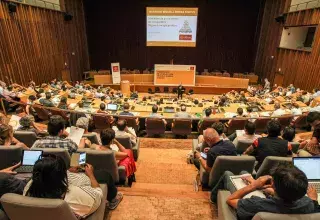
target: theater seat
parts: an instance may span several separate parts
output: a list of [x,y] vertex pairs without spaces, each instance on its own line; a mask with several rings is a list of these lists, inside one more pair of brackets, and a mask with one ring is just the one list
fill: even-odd
[[279,165],[279,163],[292,163],[292,158],[290,157],[281,157],[269,156],[265,158],[262,164],[256,174],[256,178],[257,178],[261,177],[259,176],[270,175],[270,171],[275,167]]
[[212,168],[210,173],[207,173],[201,165],[200,168],[200,178],[201,182],[204,186],[208,186],[212,189],[219,180],[224,173],[226,171],[230,171],[236,175],[239,175],[241,171],[247,171],[248,173],[252,173],[253,171],[254,166],[255,162],[256,161],[254,157],[250,156],[218,156]]
[[37,139],[37,136],[35,132],[29,131],[15,131],[13,135],[16,139],[23,143],[28,147],[31,148]]
[[[271,213],[261,212],[256,214],[253,218],[253,220],[280,220],[278,219],[285,220],[316,220],[320,219],[320,213],[308,214],[277,214]],[[217,207],[218,205],[218,219],[221,220],[237,220],[237,218],[235,210],[226,203],[227,199],[231,194],[229,191],[219,191],[218,194]]]
[[64,161],[68,169],[70,166],[70,156],[68,150],[63,148],[33,148],[30,150],[39,150],[43,151],[43,155],[53,155],[61,157]]
[[192,120],[190,119],[174,119],[172,129],[172,133],[176,135],[190,135],[192,130]]
[[232,134],[237,130],[243,130],[245,126],[246,122],[247,124],[247,119],[240,119],[236,118],[238,119],[232,119],[228,125],[227,123],[227,133],[228,135]]
[[119,119],[126,120],[127,124],[128,127],[132,127],[135,131],[136,132],[138,132],[139,128],[139,125],[137,123],[137,119],[136,117],[128,116],[119,116]]
[[201,134],[203,134],[203,131],[212,126],[213,123],[214,125],[214,123],[219,121],[217,119],[213,119],[205,118],[198,129],[198,132]]
[[121,166],[119,167],[115,158],[115,156],[114,152],[110,151],[101,151],[90,149],[78,149],[78,152],[86,152],[87,156],[86,161],[94,167],[94,173],[96,178],[99,183],[106,183],[107,180],[104,178],[106,177],[105,172],[109,173],[112,177],[115,183],[124,183],[126,180],[126,174],[125,167]]
[[244,153],[247,148],[253,144],[253,140],[238,140],[236,147],[235,145],[238,154],[240,154],[240,155]]
[[135,161],[137,161],[139,155],[140,145],[139,147],[140,143],[140,139],[138,138],[137,137],[137,141],[135,146],[132,146],[132,143],[130,137],[117,137],[117,135],[115,139],[122,145],[127,149],[128,149],[132,150],[134,157]]
[[[60,199],[49,199],[28,197],[16,194],[9,193],[1,196],[1,203],[7,215],[10,219],[19,220],[31,219],[34,220],[55,220],[60,219],[77,220],[76,216],[73,213],[68,204],[64,200]],[[100,186],[102,190],[103,194],[101,203],[98,209],[92,214],[84,219],[89,220],[102,220],[104,217],[106,205],[107,191],[107,185],[101,184]],[[5,218],[0,218],[0,220],[5,220]]]
[[110,128],[109,118],[110,116],[106,114],[97,113],[99,114],[94,114],[93,117],[94,124],[96,129],[105,129]]
[[33,107],[36,112],[39,119],[45,121],[49,120],[50,116],[50,112],[47,110],[43,108],[39,105],[33,105]]
[[0,146],[0,170],[3,169],[7,168],[11,166],[20,162],[22,154],[22,147],[14,146]]
[[163,135],[165,132],[165,125],[162,119],[160,118],[148,118],[146,121],[146,132],[148,136],[157,135]]

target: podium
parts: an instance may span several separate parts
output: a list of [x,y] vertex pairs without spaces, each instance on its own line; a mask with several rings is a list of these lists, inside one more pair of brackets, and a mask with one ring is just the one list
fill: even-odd
[[121,81],[120,85],[121,91],[123,95],[129,97],[131,92],[130,91],[130,82],[126,80],[127,81]]

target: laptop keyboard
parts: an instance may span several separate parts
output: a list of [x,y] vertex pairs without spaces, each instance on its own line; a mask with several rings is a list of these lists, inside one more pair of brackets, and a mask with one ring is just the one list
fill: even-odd
[[18,167],[18,168],[13,171],[16,171],[18,173],[32,173],[33,171],[33,166],[22,166]]
[[320,182],[310,182],[309,184],[313,186],[319,194],[320,190]]

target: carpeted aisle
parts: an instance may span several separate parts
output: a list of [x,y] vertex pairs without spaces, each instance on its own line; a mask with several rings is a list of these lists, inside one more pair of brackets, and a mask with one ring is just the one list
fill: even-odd
[[190,151],[192,143],[190,139],[185,140],[175,139],[161,139],[143,138],[140,145],[141,149],[139,158],[137,164],[137,169],[136,176],[137,182],[133,184],[132,188],[120,188],[120,191],[124,193],[124,199],[120,205],[115,211],[107,213],[106,219],[114,220],[127,219],[146,219],[150,220],[175,219],[179,220],[192,219],[213,219],[217,218],[216,208],[208,201],[209,196],[209,192],[194,192],[193,183],[197,172],[194,166],[186,163],[186,154]]

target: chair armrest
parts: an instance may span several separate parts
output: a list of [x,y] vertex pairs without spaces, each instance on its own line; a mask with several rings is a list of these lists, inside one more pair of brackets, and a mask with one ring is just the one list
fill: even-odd
[[221,191],[221,189],[218,193],[217,203],[218,209],[218,219],[221,220],[237,220],[237,218],[235,210],[229,206],[226,202],[228,196],[232,194],[228,191]]
[[198,139],[193,139],[192,142],[192,150],[193,152],[196,151],[196,147],[197,149],[199,142],[198,144]]
[[200,172],[199,170],[200,174],[200,178],[201,184],[205,187],[207,187],[209,183],[209,179],[210,173],[206,172],[206,171],[202,166],[200,163]]

